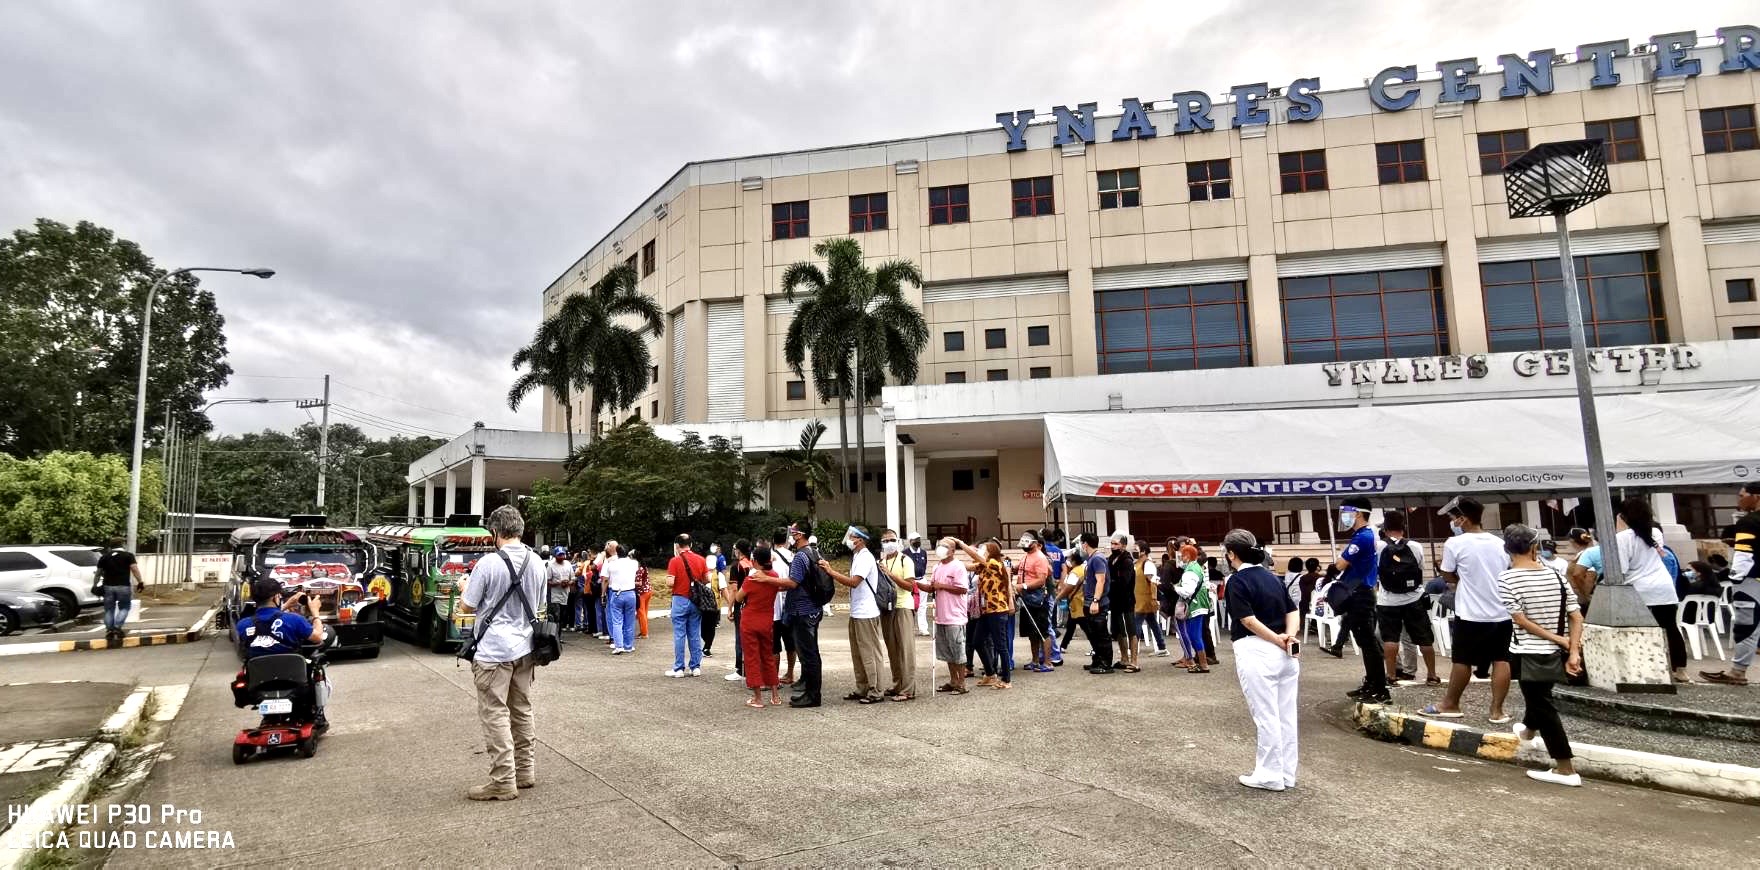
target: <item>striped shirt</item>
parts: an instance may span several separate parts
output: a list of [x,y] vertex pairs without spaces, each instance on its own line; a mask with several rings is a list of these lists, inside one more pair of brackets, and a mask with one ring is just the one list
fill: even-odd
[[[1558,573],[1547,567],[1504,570],[1497,580],[1505,607],[1512,614],[1521,613],[1535,624],[1568,637],[1568,618],[1560,613],[1561,591],[1564,613],[1578,612],[1579,606],[1574,592]],[[1527,631],[1518,623],[1514,628],[1510,653],[1543,654],[1562,650],[1554,642]],[[1561,622],[1566,626],[1564,631],[1557,630]]]

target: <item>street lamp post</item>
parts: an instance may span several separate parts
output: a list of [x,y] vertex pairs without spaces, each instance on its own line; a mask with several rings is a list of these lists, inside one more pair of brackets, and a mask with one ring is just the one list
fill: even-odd
[[356,462],[357,470],[355,494],[354,527],[359,528],[361,524],[360,515],[361,489],[363,485],[361,477],[363,465],[366,461],[390,458],[391,454],[387,452],[368,456],[356,456]]
[[1584,658],[1592,686],[1623,691],[1674,692],[1670,675],[1654,663],[1667,661],[1662,631],[1625,577],[1614,531],[1614,513],[1599,430],[1581,302],[1567,224],[1568,215],[1610,193],[1603,140],[1589,139],[1540,144],[1504,167],[1506,197],[1511,218],[1553,216],[1558,239],[1560,265],[1571,346],[1571,364],[1579,405],[1596,533],[1604,567],[1587,615]]
[[143,312],[141,345],[132,453],[129,507],[126,529],[126,549],[133,553],[137,548],[141,471],[144,436],[144,421],[150,346],[151,319],[154,301],[159,288],[167,281],[175,277],[201,271],[238,273],[266,280],[275,274],[273,270],[264,268],[185,267],[161,275],[149,288]]

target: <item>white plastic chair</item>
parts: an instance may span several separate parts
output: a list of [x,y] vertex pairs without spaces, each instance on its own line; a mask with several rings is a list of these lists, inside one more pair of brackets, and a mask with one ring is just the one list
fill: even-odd
[[[1717,597],[1709,595],[1688,595],[1677,606],[1677,621],[1690,646],[1693,659],[1705,659],[1705,650],[1702,635],[1708,637],[1717,652],[1717,659],[1722,660],[1725,656],[1717,625],[1716,611],[1720,602]],[[1694,605],[1694,614],[1690,622],[1685,619],[1685,612],[1689,604]]]
[[1734,612],[1733,591],[1738,584],[1730,581],[1724,581],[1721,585],[1718,603],[1715,609],[1717,618],[1718,633],[1729,633],[1732,645],[1734,644]]
[[1452,648],[1449,615],[1444,609],[1439,601],[1432,604],[1429,617],[1434,637],[1435,651],[1443,655],[1449,655]]

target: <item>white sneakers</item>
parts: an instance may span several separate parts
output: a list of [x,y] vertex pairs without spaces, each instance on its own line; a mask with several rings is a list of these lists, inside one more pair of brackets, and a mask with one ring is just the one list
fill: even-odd
[[1520,744],[1525,744],[1539,747],[1544,745],[1543,740],[1539,732],[1528,729],[1523,722],[1514,722],[1512,726],[1512,732]]
[[1570,787],[1579,787],[1583,784],[1580,775],[1575,773],[1567,775],[1560,774],[1554,770],[1528,770],[1526,776],[1537,781]]
[[1286,789],[1286,783],[1282,780],[1271,782],[1256,780],[1249,774],[1239,775],[1238,780],[1241,785],[1251,788],[1275,792],[1280,792]]
[[1154,657],[1167,657],[1171,653],[1166,649],[1161,649],[1154,653]]
[[672,669],[664,672],[664,676],[671,678],[678,678],[686,676],[687,672],[681,669]]
[[689,676],[694,677],[701,676],[702,671],[700,667],[690,669]]
[[701,676],[701,668],[694,668],[689,670],[679,669],[674,669],[666,671],[664,675],[671,678],[690,677]]
[[744,679],[740,674],[730,672],[722,677],[726,681],[741,681]]

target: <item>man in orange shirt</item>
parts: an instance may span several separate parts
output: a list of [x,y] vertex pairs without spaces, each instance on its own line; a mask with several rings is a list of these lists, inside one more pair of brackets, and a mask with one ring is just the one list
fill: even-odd
[[[669,561],[668,568],[672,583],[670,616],[673,627],[675,660],[673,668],[664,674],[669,677],[701,676],[702,651],[701,628],[702,616],[691,599],[691,583],[707,581],[707,567],[704,559],[693,551],[691,537],[687,534],[679,534],[674,543],[675,556]],[[689,654],[688,663],[686,659],[687,647]]]

